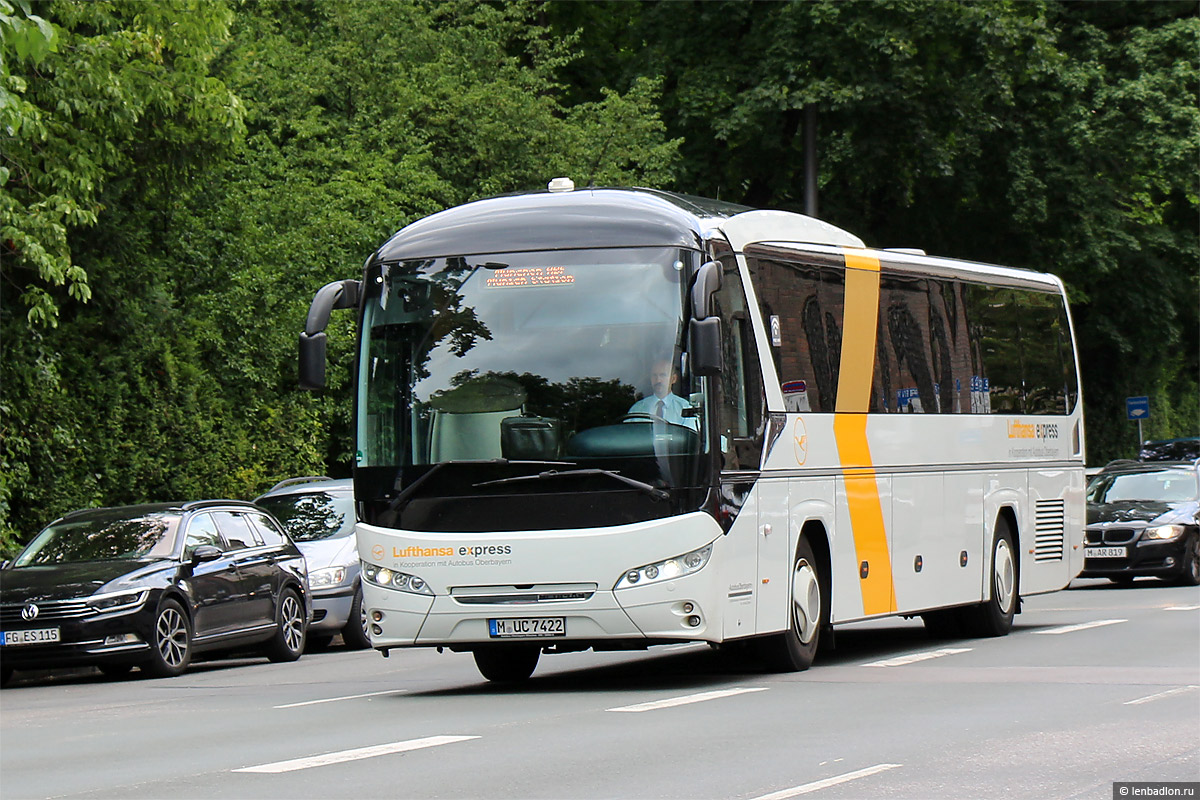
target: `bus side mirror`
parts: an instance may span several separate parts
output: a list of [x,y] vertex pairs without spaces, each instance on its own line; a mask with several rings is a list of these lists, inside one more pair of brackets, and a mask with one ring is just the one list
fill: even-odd
[[720,290],[722,279],[722,264],[713,260],[702,265],[697,272],[692,285],[691,299],[692,307],[692,319],[697,320],[706,319],[710,314],[712,297]]
[[720,374],[722,368],[721,347],[721,321],[719,317],[709,317],[702,320],[692,319],[689,328],[689,358],[692,374],[699,376],[715,376]]
[[358,305],[361,289],[361,282],[356,280],[330,282],[318,290],[310,306],[304,330],[299,337],[299,372],[298,381],[301,389],[316,390],[325,387],[326,336],[325,332],[332,310],[354,308]]
[[325,387],[326,347],[326,336],[323,332],[310,335],[302,332],[299,337],[299,368],[298,383],[301,388],[307,390],[318,390]]

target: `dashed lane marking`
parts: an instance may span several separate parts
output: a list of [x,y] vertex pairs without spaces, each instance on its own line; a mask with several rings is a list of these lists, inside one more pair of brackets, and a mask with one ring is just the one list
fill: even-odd
[[274,709],[285,709],[326,703],[377,696],[402,694],[405,690],[390,690],[370,693],[313,700],[275,706]]
[[1121,619],[1111,619],[1107,620],[1100,620],[1055,628],[1033,631],[1034,634],[1051,635],[1055,635],[1085,630],[1110,625],[1127,622],[1129,620]]
[[782,790],[754,798],[751,800],[784,800],[861,778],[881,773],[903,765],[886,763],[877,765],[852,772]]
[[943,648],[935,650],[920,652],[868,663],[861,665],[868,667],[895,667],[961,653],[970,652],[972,648]]
[[455,743],[480,738],[476,736],[449,736],[443,735],[378,745],[348,750],[236,769],[232,772],[275,774],[346,762]]
[[739,687],[735,688],[701,693],[632,705],[607,709],[612,712],[641,712],[661,709],[701,702],[748,693],[766,691],[768,687]]
[[1194,685],[1179,687],[1147,696],[1124,702],[1124,705],[1138,705],[1181,694],[1198,689],[1200,686]]

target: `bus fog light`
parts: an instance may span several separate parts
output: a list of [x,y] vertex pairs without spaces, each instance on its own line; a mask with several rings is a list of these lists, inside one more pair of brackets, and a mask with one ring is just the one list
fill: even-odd
[[371,617],[374,622],[380,622],[383,618],[383,613],[378,610],[373,610],[371,613]]
[[371,631],[373,635],[377,636],[381,636],[383,634],[383,630],[381,626],[377,624],[373,624],[371,627]]
[[691,615],[686,618],[686,622],[689,627],[699,627],[701,624],[701,618],[697,615]]
[[692,602],[687,602],[683,604],[682,609],[685,614],[690,614],[694,610],[694,606]]

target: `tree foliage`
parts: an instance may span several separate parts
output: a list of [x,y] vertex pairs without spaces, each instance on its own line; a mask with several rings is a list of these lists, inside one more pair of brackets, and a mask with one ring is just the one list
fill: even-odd
[[[56,514],[81,506],[211,496],[251,497],[275,480],[295,474],[348,472],[351,451],[349,373],[352,319],[338,316],[331,330],[331,390],[316,397],[297,391],[294,342],[310,298],[324,282],[356,276],[366,255],[403,224],[450,205],[501,192],[536,188],[560,173],[599,183],[666,184],[672,179],[678,143],[667,140],[657,110],[657,83],[649,78],[585,102],[567,103],[555,72],[570,60],[568,42],[555,42],[535,22],[536,7],[465,2],[303,3],[262,1],[228,6],[207,2],[59,2],[11,13],[5,31],[6,87],[22,101],[3,148],[12,177],[4,189],[3,398],[0,531],[24,540]],[[34,29],[50,37],[41,50],[13,43]]]
[[1152,395],[1151,437],[1195,434],[1200,427],[1200,306],[1198,221],[1200,120],[1196,99],[1200,75],[1200,20],[1191,2],[924,2],[920,0],[818,0],[779,3],[742,2],[553,4],[549,10],[556,31],[578,33],[585,58],[569,66],[567,79],[579,98],[646,76],[662,79],[669,134],[683,139],[679,185],[688,191],[756,205],[803,211],[803,110],[811,104],[818,112],[820,215],[878,246],[918,246],[935,253],[1055,272],[1070,290],[1081,351],[1091,462],[1134,454],[1135,434],[1123,417],[1125,396]]
[[1198,187],[1197,18],[1194,3],[988,2],[565,2],[248,0],[0,0],[0,544],[26,538],[55,515],[81,506],[224,495],[249,498],[277,479],[302,473],[346,474],[352,448],[349,375],[353,320],[337,315],[330,330],[330,390],[313,397],[295,388],[295,337],[316,288],[357,274],[364,258],[402,225],[445,207],[496,193],[535,189],[561,174],[581,185],[649,185],[761,206],[802,210],[804,108],[819,110],[821,216],[880,246],[922,246],[930,252],[1054,271],[1068,283],[1082,352],[1091,462],[1133,452],[1133,433],[1120,412],[1125,395],[1152,396],[1151,437],[1195,433],[1200,424]]

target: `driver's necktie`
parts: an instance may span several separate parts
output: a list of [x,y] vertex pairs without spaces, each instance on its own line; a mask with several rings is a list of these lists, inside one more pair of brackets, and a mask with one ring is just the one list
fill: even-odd
[[659,418],[663,418],[666,416],[664,414],[665,404],[663,400],[659,400],[655,406],[654,415]]

